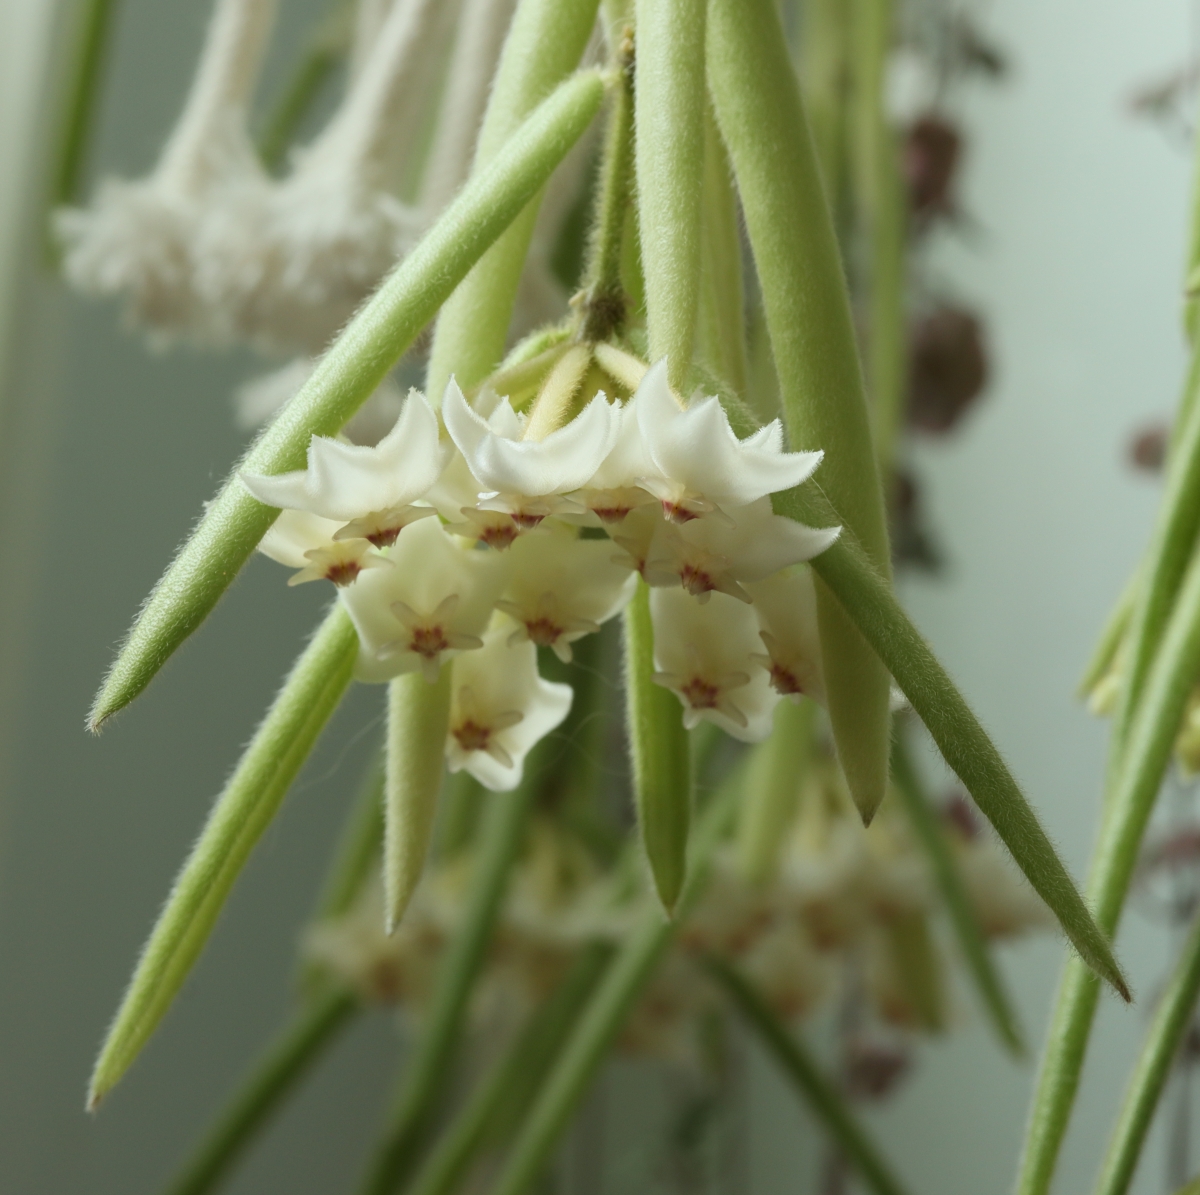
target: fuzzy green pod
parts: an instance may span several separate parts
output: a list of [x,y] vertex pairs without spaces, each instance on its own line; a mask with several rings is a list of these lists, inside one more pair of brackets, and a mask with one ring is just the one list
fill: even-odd
[[[773,0],[709,0],[707,45],[708,73],[720,128],[731,156],[760,280],[766,317],[792,448],[825,450],[818,478],[882,578],[890,577],[890,557],[883,500],[845,278],[797,83],[788,56],[787,43]],[[886,793],[890,726],[888,672],[825,585],[817,581],[818,616],[829,709],[840,761],[863,821],[869,821]]]
[[95,1107],[127,1070],[160,1022],[206,943],[233,884],[347,688],[358,649],[357,635],[341,604],[335,606],[296,663],[214,807],[149,938],[95,1066],[88,1097],[89,1107]]
[[386,927],[390,934],[399,924],[423,873],[444,773],[444,753],[449,724],[451,686],[450,667],[443,664],[437,682],[431,685],[418,670],[389,681],[385,770],[383,867]]

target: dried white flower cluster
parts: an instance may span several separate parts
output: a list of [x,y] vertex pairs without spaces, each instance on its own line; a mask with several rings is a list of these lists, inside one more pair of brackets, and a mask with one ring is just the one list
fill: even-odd
[[[337,110],[313,142],[293,154],[288,174],[280,180],[269,175],[248,132],[248,113],[275,18],[276,0],[218,0],[186,106],[153,172],[146,179],[104,181],[89,207],[58,212],[65,275],[81,292],[124,297],[132,320],[162,340],[182,337],[208,344],[245,339],[268,351],[317,354],[431,222],[466,176],[496,59],[512,6],[511,0],[471,0],[462,22],[455,0],[410,0],[360,5],[347,89]],[[436,149],[421,181],[409,178],[431,119],[437,119]]]
[[[701,1021],[722,999],[699,962],[711,954],[734,962],[778,1014],[788,1022],[807,1018],[852,987],[863,992],[876,1021],[906,1032],[941,1028],[947,1016],[946,961],[930,923],[939,906],[923,849],[913,840],[901,811],[888,802],[870,828],[865,830],[832,763],[810,774],[772,879],[756,884],[741,876],[732,847],[720,856],[702,900],[680,925],[674,947],[663,960],[622,1032],[621,1049],[692,1065],[697,1061]],[[630,892],[627,868],[604,869],[568,830],[549,817],[536,820],[511,888],[473,1011],[480,1027],[510,1026],[539,1004],[569,967],[575,952],[590,940],[620,942],[653,902],[648,883]],[[391,937],[383,933],[378,882],[369,883],[351,912],[312,927],[305,942],[306,955],[372,1001],[397,1003],[419,1017],[430,997],[437,958],[462,918],[469,852],[427,875],[401,925]],[[947,830],[981,925],[990,939],[1011,938],[1048,925],[1047,911],[990,839],[947,819]],[[939,1008],[923,1007],[932,994]]]
[[822,695],[811,578],[792,569],[832,544],[839,529],[814,530],[772,513],[769,494],[802,483],[819,464],[821,453],[785,453],[779,422],[738,441],[717,398],[698,398],[684,409],[668,387],[665,361],[647,371],[633,398],[622,406],[597,393],[573,419],[537,440],[529,435],[539,421],[485,392],[473,407],[452,380],[441,408],[449,439],[440,437],[438,417],[422,395],[411,392],[392,430],[374,448],[314,436],[305,470],[272,477],[242,474],[242,482],[257,499],[284,511],[260,545],[265,554],[298,570],[290,584],[323,578],[335,583],[360,637],[359,679],[379,682],[419,669],[432,684],[445,666],[452,669],[452,712],[446,754],[452,772],[465,768],[491,790],[511,789],[520,779],[525,754],[568,715],[572,689],[539,678],[535,647],[547,647],[569,662],[572,644],[626,607],[641,575],[652,588],[656,681],[678,694],[687,727],[706,718],[741,740],[758,741],[770,734],[774,706],[783,696]]

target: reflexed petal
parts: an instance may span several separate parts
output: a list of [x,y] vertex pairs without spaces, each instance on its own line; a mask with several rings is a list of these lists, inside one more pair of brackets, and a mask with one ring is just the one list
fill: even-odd
[[[618,429],[616,410],[602,395],[597,395],[574,420],[539,441],[516,439],[512,420],[504,412],[508,407],[507,400],[502,400],[488,422],[472,409],[452,379],[443,400],[443,416],[449,433],[462,452],[470,470],[486,492],[536,496],[578,490],[589,481],[614,444]],[[506,434],[495,429],[505,425]]]
[[313,436],[308,451],[308,468],[271,477],[241,473],[242,483],[254,497],[268,505],[305,511],[345,522],[376,512],[410,504],[423,496],[435,484],[445,462],[445,451],[439,443],[437,418],[422,394],[411,390],[393,429],[373,449],[326,437]]
[[662,359],[650,369],[632,401],[648,451],[660,476],[680,484],[689,495],[702,496],[720,508],[745,505],[774,492],[798,485],[810,476],[822,459],[822,452],[783,453],[781,426],[772,424],[740,442],[734,434],[716,396],[703,398],[683,410],[667,384],[666,362]]

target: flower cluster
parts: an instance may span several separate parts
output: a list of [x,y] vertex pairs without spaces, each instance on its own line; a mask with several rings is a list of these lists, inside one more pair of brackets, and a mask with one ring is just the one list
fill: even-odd
[[811,578],[796,567],[833,543],[839,529],[814,530],[772,512],[769,494],[802,483],[819,464],[821,453],[786,453],[778,421],[739,441],[716,397],[697,397],[685,409],[668,386],[664,361],[649,370],[628,403],[611,402],[599,391],[573,418],[535,439],[541,419],[485,391],[471,404],[452,380],[442,402],[446,438],[426,398],[411,391],[392,430],[372,448],[314,436],[306,469],[277,476],[241,475],[247,490],[282,513],[259,547],[265,554],[298,570],[290,584],[320,579],[333,581],[360,637],[359,679],[380,682],[418,670],[432,683],[451,668],[452,704],[447,761],[496,791],[516,785],[528,750],[567,716],[572,691],[538,677],[536,648],[546,648],[570,662],[573,643],[621,611],[632,598],[640,576],[648,584],[655,637],[655,680],[678,694],[688,728],[705,718],[745,742],[766,738],[778,700],[823,693]]
[[[720,854],[703,898],[680,926],[677,938],[627,1021],[620,1044],[623,1051],[695,1064],[703,1019],[722,999],[700,964],[711,953],[735,962],[782,1019],[804,1020],[843,995],[860,991],[877,1022],[903,1032],[940,1029],[947,1023],[946,962],[931,926],[938,900],[926,858],[897,806],[888,801],[870,828],[864,828],[831,762],[810,774],[772,878],[757,884],[743,877],[732,848]],[[569,831],[547,816],[536,820],[508,897],[474,1009],[478,1024],[492,1030],[517,1022],[546,997],[584,943],[597,940],[620,942],[652,905],[650,885],[642,882],[631,894],[625,868],[604,869]],[[404,921],[390,938],[382,930],[379,883],[367,883],[358,904],[344,915],[311,927],[305,953],[371,1001],[399,1004],[418,1017],[429,1002],[438,956],[461,920],[471,852],[467,852],[432,870],[419,889]],[[1045,908],[990,839],[962,821],[951,804],[945,824],[982,929],[991,940],[1016,937],[1048,925]]]

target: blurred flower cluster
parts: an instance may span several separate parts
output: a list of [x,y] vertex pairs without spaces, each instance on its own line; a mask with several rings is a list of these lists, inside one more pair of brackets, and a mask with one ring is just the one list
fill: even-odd
[[[726,1004],[703,964],[712,956],[734,961],[783,1022],[797,1023],[849,1002],[867,1005],[866,1024],[889,1030],[896,1041],[945,1030],[956,1018],[948,955],[941,939],[940,900],[924,854],[896,800],[887,801],[870,827],[864,827],[829,756],[797,782],[795,811],[764,876],[750,876],[736,840],[721,850],[703,897],[683,919],[674,942],[625,1024],[618,1048],[697,1070],[704,1069],[707,1018]],[[562,820],[545,814],[534,819],[471,1010],[474,1028],[486,1040],[510,1032],[549,996],[587,943],[620,943],[656,899],[631,842],[607,864]],[[384,933],[380,877],[369,879],[348,912],[313,924],[304,941],[304,956],[373,1003],[397,1004],[408,1019],[422,1020],[433,993],[438,958],[461,922],[472,857],[469,849],[453,855],[421,882],[404,920],[392,936]],[[989,940],[1004,941],[1051,927],[1046,909],[957,795],[945,804],[941,819],[983,932]]]

